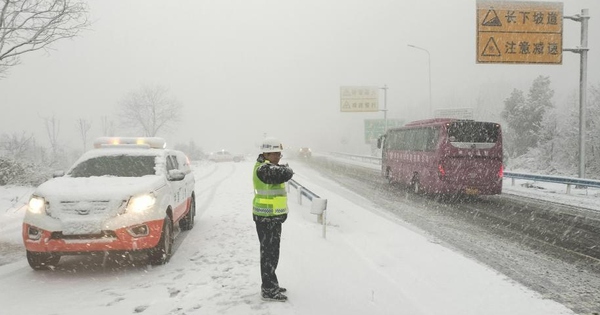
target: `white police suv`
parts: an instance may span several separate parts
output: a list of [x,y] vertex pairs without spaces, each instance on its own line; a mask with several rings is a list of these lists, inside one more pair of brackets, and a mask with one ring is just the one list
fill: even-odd
[[165,264],[170,259],[174,235],[174,227],[177,223],[182,230],[193,229],[195,212],[194,176],[191,171],[189,159],[180,151],[166,149],[165,139],[155,137],[137,138],[102,137],[95,140],[94,149],[83,154],[78,160],[64,175],[55,177],[40,185],[31,196],[24,219],[22,232],[28,261],[32,269],[47,269],[58,264],[61,256],[66,255],[87,254],[107,252],[121,252],[128,253],[145,252],[149,263],[155,265]]

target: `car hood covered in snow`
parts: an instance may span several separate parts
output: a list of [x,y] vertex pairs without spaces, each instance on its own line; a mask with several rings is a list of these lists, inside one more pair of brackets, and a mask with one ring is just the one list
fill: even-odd
[[111,177],[107,176],[97,177],[84,177],[76,178],[67,176],[63,177],[54,178],[42,184],[35,190],[34,194],[48,198],[69,199],[75,197],[80,200],[85,199],[91,200],[98,199],[126,199],[130,196],[154,191],[167,183],[164,177],[156,175],[149,175],[141,177]]

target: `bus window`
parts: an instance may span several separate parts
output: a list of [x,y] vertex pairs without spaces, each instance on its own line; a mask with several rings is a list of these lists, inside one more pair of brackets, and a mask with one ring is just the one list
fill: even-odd
[[439,133],[439,128],[432,128],[434,127],[427,129],[427,139],[425,151],[434,151],[436,148],[438,143]]
[[448,141],[454,146],[460,148],[477,148],[484,149],[493,147],[499,141],[500,133],[500,127],[497,123],[466,121],[457,121],[449,124],[448,129]]
[[448,130],[448,138],[453,142],[487,143],[493,143],[497,142],[500,128],[498,124],[484,122],[462,121],[450,123]]

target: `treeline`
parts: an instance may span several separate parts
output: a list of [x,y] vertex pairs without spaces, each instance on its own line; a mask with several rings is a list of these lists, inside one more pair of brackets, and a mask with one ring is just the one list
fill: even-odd
[[[504,138],[506,162],[508,169],[515,171],[523,170],[534,173],[571,176],[577,176],[579,167],[579,100],[578,95],[574,95],[569,101],[563,104],[557,104],[553,101],[554,91],[550,88],[551,82],[549,77],[539,76],[533,82],[527,94],[520,90],[514,89],[511,94],[504,102],[504,109],[501,115],[505,121],[504,128]],[[600,179],[600,85],[594,85],[588,88],[585,125],[585,178]]]
[[[60,145],[53,146],[54,149],[49,149],[42,146],[38,145],[33,135],[29,135],[24,132],[21,134],[4,134],[0,135],[0,186],[8,185],[31,186],[36,186],[50,178],[55,171],[62,170],[67,170],[76,160],[82,154],[81,150],[66,149]],[[175,144],[174,149],[184,152],[192,160],[201,160],[206,158],[206,155],[201,147],[197,145],[194,141],[190,141],[186,144],[182,143]]]

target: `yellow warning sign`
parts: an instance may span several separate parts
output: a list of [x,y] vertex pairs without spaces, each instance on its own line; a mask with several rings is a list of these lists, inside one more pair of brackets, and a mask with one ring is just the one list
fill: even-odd
[[378,103],[379,95],[379,88],[372,86],[342,86],[340,89],[340,112],[370,112],[379,111]]
[[538,2],[528,1],[522,2],[477,0],[477,63],[516,63],[539,64],[562,64],[562,46],[563,4],[558,2]]

